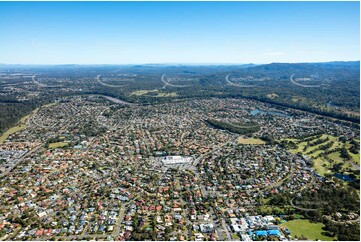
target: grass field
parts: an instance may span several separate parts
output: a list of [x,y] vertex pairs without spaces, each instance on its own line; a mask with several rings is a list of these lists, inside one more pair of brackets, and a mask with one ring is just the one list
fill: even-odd
[[68,146],[68,143],[64,142],[57,142],[55,143],[51,143],[47,146],[50,148],[54,149],[56,148]]
[[[360,153],[356,154],[351,153],[353,152],[348,152],[352,158],[352,162],[357,163],[355,164],[360,164]],[[348,150],[350,147],[351,149],[352,144],[349,143],[351,142],[346,142],[345,148]],[[359,142],[359,140],[356,141]]]
[[[43,106],[41,107],[48,107],[56,105],[58,103],[54,102],[56,103],[50,103]],[[37,108],[37,110],[38,110],[38,109]]]
[[313,159],[314,163],[314,167],[319,174],[323,176],[327,173],[331,173],[330,167],[331,165],[328,161],[322,158],[316,158],[318,159]]
[[238,233],[233,233],[232,236],[233,240],[240,240],[240,237],[236,234]]
[[25,124],[21,124],[16,126],[15,126],[9,129],[4,133],[0,137],[0,143],[3,143],[9,136],[10,135],[15,133],[26,128],[26,125]]
[[166,93],[161,93],[163,92],[159,93],[156,97],[174,97],[178,96],[176,92]]
[[273,99],[277,97],[279,97],[279,95],[275,93],[272,93],[265,95],[269,98]]
[[334,152],[329,154],[328,155],[329,158],[334,160],[338,162],[342,162],[342,158],[340,157],[340,153],[338,152]]
[[147,96],[148,93],[153,92],[158,92],[158,94],[156,95],[151,95],[151,97],[174,97],[178,96],[176,92],[172,92],[168,93],[166,92],[160,92],[159,90],[155,89],[153,90],[138,90],[131,93],[130,95],[141,96]]
[[285,212],[283,208],[277,206],[271,205],[263,205],[259,206],[261,213],[265,213],[270,214],[273,212],[275,212],[275,214],[284,214],[284,212]]
[[260,144],[265,144],[265,142],[259,139],[255,138],[246,138],[248,139],[241,137],[240,136],[237,140],[238,144],[253,144],[257,145]]
[[150,92],[158,92],[158,90],[156,89],[154,90],[139,90],[135,91],[130,94],[131,95],[139,96],[148,94]]
[[327,241],[334,240],[334,237],[330,237],[322,235],[324,224],[320,223],[312,223],[308,220],[302,219],[298,219],[300,220],[292,220],[282,224],[281,226],[288,228],[291,233],[291,237],[295,238],[295,236],[299,237],[303,235],[305,237],[310,240],[325,240]]
[[356,154],[354,154],[350,152],[349,153],[351,156],[354,163],[359,164],[360,164],[360,153]]

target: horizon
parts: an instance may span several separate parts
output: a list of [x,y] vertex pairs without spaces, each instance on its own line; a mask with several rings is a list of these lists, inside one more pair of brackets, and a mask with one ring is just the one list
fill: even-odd
[[68,63],[50,64],[27,64],[5,63],[0,63],[0,67],[1,65],[16,66],[65,66],[67,65],[72,66],[76,65],[77,66],[121,66],[144,65],[154,65],[163,66],[168,65],[191,66],[201,66],[224,65],[259,65],[282,64],[309,64],[332,63],[337,63],[356,62],[360,62],[360,60],[340,60],[342,61],[334,60],[330,60],[332,61],[310,62],[280,62],[258,63],[205,63],[129,63],[119,64],[113,63],[105,64],[97,63],[91,64],[93,63],[87,64]]
[[222,65],[252,63],[258,64],[273,63],[299,63],[345,61],[359,61],[360,45],[360,2],[354,2],[0,2],[0,13],[3,18],[0,22],[0,32],[3,33],[0,42],[0,63],[11,64],[46,65],[64,65],[68,63],[83,65],[137,65],[147,63],[162,63]]

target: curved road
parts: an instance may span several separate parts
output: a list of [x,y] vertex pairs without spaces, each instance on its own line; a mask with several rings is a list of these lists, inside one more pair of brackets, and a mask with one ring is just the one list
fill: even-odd
[[62,87],[62,85],[49,85],[43,84],[35,80],[36,75],[33,75],[32,77],[32,81],[40,87],[49,87],[51,88]]
[[290,80],[293,84],[303,87],[321,87],[321,85],[307,85],[301,84],[296,82],[293,78],[295,74],[295,73],[290,76]]
[[193,85],[179,85],[171,84],[171,83],[166,81],[164,78],[166,75],[167,74],[163,74],[161,78],[162,82],[166,85],[163,86],[164,89],[166,86],[179,87],[189,87]]
[[228,74],[226,77],[226,80],[229,85],[241,87],[253,87],[256,85],[242,85],[234,83],[229,80],[229,76],[232,74]]
[[128,84],[124,85],[113,85],[105,83],[100,80],[100,75],[101,77],[100,73],[96,78],[96,79],[101,85],[109,87],[116,87],[116,88],[128,86],[126,85]]

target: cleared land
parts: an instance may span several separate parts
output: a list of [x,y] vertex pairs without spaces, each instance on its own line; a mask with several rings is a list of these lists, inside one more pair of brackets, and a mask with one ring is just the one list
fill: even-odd
[[247,138],[239,137],[237,140],[238,144],[253,144],[257,145],[261,144],[265,144],[265,142],[263,140],[255,138]]
[[158,97],[175,97],[179,95],[175,92],[160,92],[159,90],[155,89],[153,90],[138,90],[131,93],[130,95],[137,96],[141,96]]
[[269,98],[273,99],[277,97],[279,97],[279,95],[275,93],[272,93],[265,95]]
[[55,143],[50,143],[48,146],[48,147],[53,149],[63,147],[68,146],[68,143],[64,142],[57,142]]
[[323,223],[312,223],[308,220],[300,219],[298,220],[293,220],[282,224],[282,226],[288,228],[291,233],[291,237],[295,238],[295,236],[299,237],[303,236],[310,240],[324,240],[329,241],[334,240],[334,237],[332,237],[326,236],[321,233],[326,231],[321,228],[325,227]]
[[154,90],[138,90],[131,93],[130,95],[140,96],[148,94],[150,92],[158,92],[158,90],[156,89]]
[[176,92],[166,93],[160,92],[162,93],[160,93],[155,97],[174,97],[178,96]]
[[15,133],[26,128],[26,125],[25,124],[21,124],[16,126],[15,126],[9,129],[4,133],[3,134],[0,138],[0,143],[3,143],[10,135]]

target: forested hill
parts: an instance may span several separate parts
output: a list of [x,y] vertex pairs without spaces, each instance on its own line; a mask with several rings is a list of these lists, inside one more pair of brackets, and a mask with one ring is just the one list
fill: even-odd
[[247,68],[248,71],[256,72],[271,71],[284,71],[288,72],[297,71],[312,71],[317,72],[325,70],[336,70],[355,71],[359,71],[360,69],[360,61],[352,61],[350,62],[336,62],[314,63],[274,63],[262,65],[259,65]]

